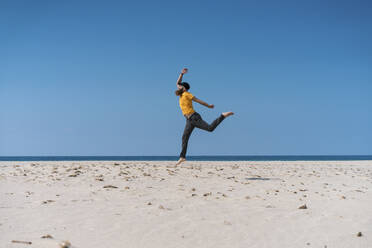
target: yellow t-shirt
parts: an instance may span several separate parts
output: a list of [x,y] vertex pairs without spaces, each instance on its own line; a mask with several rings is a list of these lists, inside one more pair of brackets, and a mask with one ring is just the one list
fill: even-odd
[[193,108],[192,102],[192,98],[194,97],[191,93],[187,92],[183,92],[179,99],[180,108],[181,108],[183,115],[189,115],[195,112]]

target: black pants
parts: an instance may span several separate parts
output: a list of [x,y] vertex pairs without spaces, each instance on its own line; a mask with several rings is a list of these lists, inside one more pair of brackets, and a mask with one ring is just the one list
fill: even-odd
[[190,136],[195,127],[211,132],[223,121],[225,117],[222,115],[220,116],[210,124],[209,124],[202,119],[200,115],[196,112],[190,116],[189,119],[186,119],[186,124],[182,138],[182,150],[180,154],[180,157],[185,158],[187,150],[188,142]]

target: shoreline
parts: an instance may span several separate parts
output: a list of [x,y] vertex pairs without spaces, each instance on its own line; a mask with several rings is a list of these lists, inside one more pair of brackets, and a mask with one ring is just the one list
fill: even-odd
[[[186,158],[190,161],[365,161],[372,160],[372,155],[213,155],[207,155],[195,156],[191,155]],[[0,162],[3,161],[177,161],[180,156],[0,156]]]
[[[372,159],[370,160],[186,160],[186,163],[235,163],[233,162],[242,163],[284,163],[282,162],[289,163],[326,163],[331,162],[340,163],[355,162],[368,163],[372,165]],[[60,163],[60,162],[67,163],[126,163],[158,163],[167,162],[165,163],[173,162],[177,162],[177,160],[1,160],[0,165],[3,163],[43,163],[47,162]]]

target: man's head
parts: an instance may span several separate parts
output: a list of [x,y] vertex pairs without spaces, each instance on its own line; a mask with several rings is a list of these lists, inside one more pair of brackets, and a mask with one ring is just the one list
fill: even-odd
[[183,92],[188,91],[190,89],[190,85],[186,82],[182,82],[182,83],[177,84],[182,87],[179,87],[175,92],[175,93],[177,96],[181,96]]

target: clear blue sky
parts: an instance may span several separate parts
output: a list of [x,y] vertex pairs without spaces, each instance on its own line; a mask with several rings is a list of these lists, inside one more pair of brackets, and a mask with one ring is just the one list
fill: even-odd
[[179,155],[185,120],[180,111],[174,91],[179,71],[185,66],[190,69],[184,80],[191,84],[191,92],[199,98],[215,105],[213,110],[194,104],[197,110],[209,123],[223,111],[232,110],[237,114],[226,120],[212,134],[196,129],[189,142],[189,155],[297,155],[322,154],[345,155],[372,154],[372,2],[366,1],[276,1],[0,1],[0,156],[23,155]]

